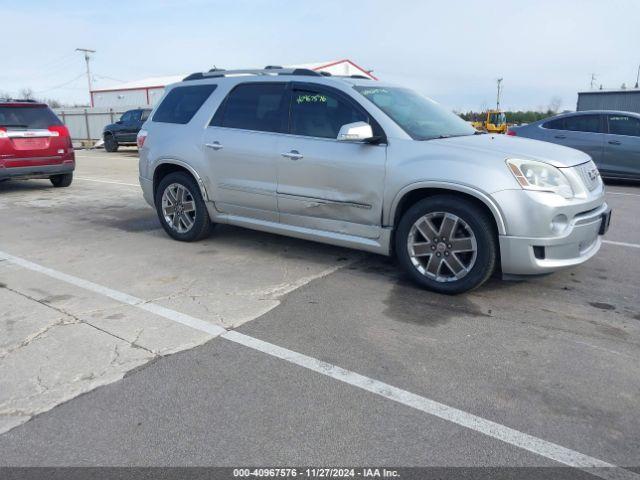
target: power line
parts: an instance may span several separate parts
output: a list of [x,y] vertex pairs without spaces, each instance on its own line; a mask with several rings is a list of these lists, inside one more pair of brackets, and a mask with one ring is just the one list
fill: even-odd
[[75,58],[67,58],[67,59],[58,63],[59,64],[52,65],[48,68],[38,68],[38,71],[36,75],[30,76],[30,80],[37,80],[55,75],[63,71],[67,70],[75,64]]
[[68,81],[58,85],[42,90],[34,92],[34,93],[38,94],[48,92],[54,90],[59,89],[67,85],[68,85],[84,76],[84,72],[83,72],[79,74],[79,75]]
[[105,79],[114,81],[122,83],[126,83],[127,81],[111,77],[107,76],[101,75],[94,73],[93,76],[101,79]]
[[72,53],[65,53],[67,54],[61,56],[57,58],[51,59],[47,61],[40,65],[41,70],[42,69],[46,69],[55,65],[70,58],[74,57],[76,56]]

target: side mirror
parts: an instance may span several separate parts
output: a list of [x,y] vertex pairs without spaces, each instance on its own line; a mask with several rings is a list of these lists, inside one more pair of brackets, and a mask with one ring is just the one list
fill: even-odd
[[123,122],[122,120],[118,120],[117,122],[116,120],[116,124],[120,125],[124,123]]
[[338,141],[353,142],[359,142],[368,141],[374,139],[372,127],[367,123],[361,121],[343,125],[340,129],[337,138]]

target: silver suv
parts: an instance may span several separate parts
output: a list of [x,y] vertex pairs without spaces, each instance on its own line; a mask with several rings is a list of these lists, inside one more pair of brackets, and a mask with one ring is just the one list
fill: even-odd
[[597,253],[609,224],[610,210],[605,202],[603,184],[591,157],[577,150],[527,139],[480,134],[457,116],[409,89],[363,78],[329,76],[308,70],[271,67],[261,70],[213,71],[193,74],[169,87],[138,135],[140,180],[146,201],[155,208],[166,232],[176,240],[195,241],[207,235],[213,223],[225,223],[388,255],[395,254],[402,267],[422,286],[442,293],[459,293],[482,285],[498,267],[505,276],[540,274],[582,263]]

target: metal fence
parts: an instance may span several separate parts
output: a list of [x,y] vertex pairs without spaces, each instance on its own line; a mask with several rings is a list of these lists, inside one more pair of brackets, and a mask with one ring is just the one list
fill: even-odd
[[102,138],[102,134],[104,127],[119,120],[121,116],[125,111],[141,107],[135,106],[128,107],[118,107],[117,109],[107,108],[87,108],[73,109],[63,108],[53,109],[69,130],[72,140],[94,142]]

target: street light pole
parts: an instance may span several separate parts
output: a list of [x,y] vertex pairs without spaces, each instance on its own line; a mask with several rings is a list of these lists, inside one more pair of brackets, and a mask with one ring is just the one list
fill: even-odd
[[497,99],[496,106],[497,104],[496,110],[499,111],[500,109],[500,102],[501,90],[501,86],[503,79],[504,78],[498,78],[497,81]]
[[638,67],[637,79],[636,80],[635,88],[639,88],[640,74],[640,64]]
[[95,50],[88,49],[84,48],[76,48],[76,51],[83,52],[86,64],[86,71],[88,83],[89,95],[91,105],[92,101],[91,94],[92,88],[92,84],[91,77],[89,59],[90,61],[90,54],[95,53]]

